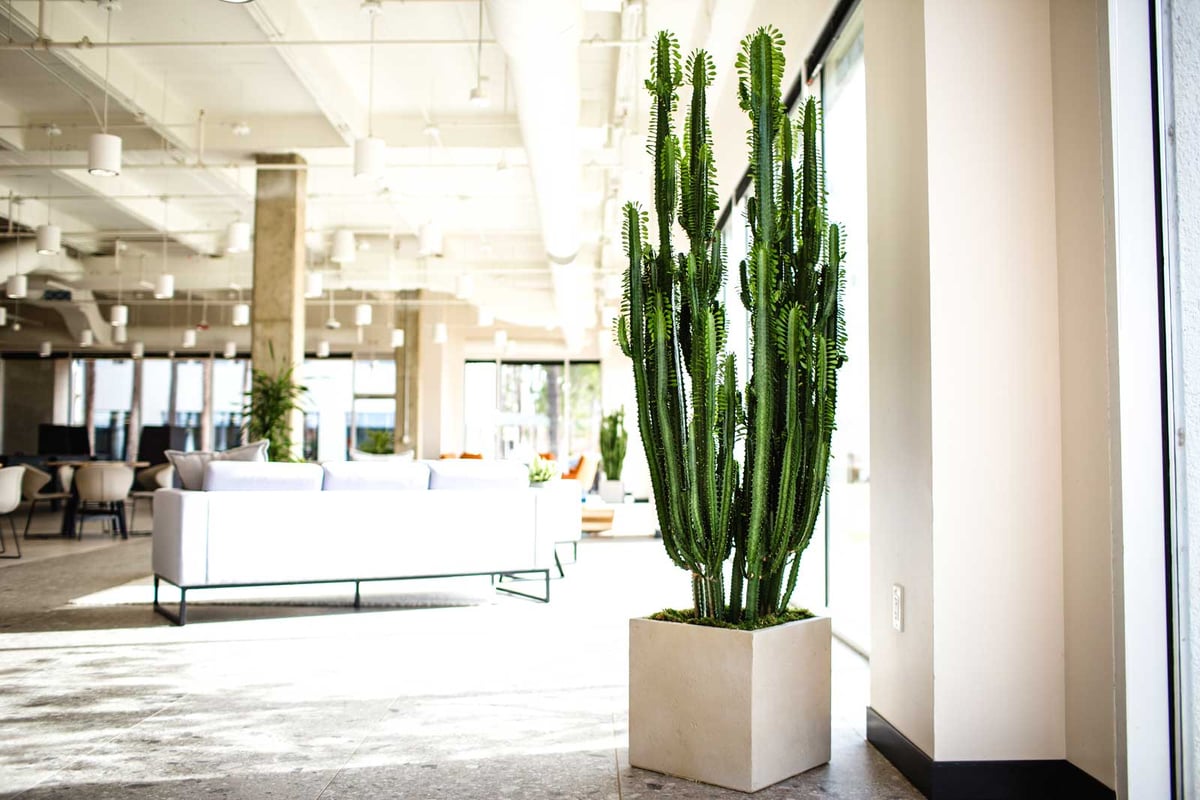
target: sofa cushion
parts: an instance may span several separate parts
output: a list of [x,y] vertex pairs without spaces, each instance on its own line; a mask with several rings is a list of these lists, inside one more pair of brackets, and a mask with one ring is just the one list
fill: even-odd
[[168,449],[165,454],[174,468],[182,488],[186,490],[202,490],[204,483],[206,466],[213,461],[266,462],[269,444],[268,440],[261,440],[220,452],[202,451],[187,452]]
[[327,462],[322,465],[324,473],[323,490],[328,491],[418,490],[429,489],[430,469],[425,463],[383,462],[366,461],[362,462]]
[[457,490],[487,488],[493,489],[524,488],[529,487],[528,468],[518,461],[466,460],[439,460],[427,462],[430,472],[430,480],[429,489],[434,490]]
[[321,491],[324,473],[320,465],[305,463],[271,462],[251,463],[213,460],[205,468],[203,487],[204,491]]

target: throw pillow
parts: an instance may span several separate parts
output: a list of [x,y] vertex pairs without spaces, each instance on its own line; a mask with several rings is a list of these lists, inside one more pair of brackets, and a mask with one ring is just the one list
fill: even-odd
[[183,489],[197,491],[203,488],[205,468],[210,461],[218,460],[239,461],[267,461],[269,443],[266,439],[219,452],[203,451],[188,452],[172,450],[165,451],[166,456],[174,467]]

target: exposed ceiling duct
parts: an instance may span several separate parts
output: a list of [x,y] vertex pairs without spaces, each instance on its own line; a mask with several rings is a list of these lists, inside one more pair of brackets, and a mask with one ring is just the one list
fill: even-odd
[[[595,322],[594,294],[590,271],[575,263],[581,246],[580,204],[581,188],[581,168],[578,135],[580,99],[579,52],[583,10],[579,0],[487,0],[488,14],[496,39],[508,58],[511,82],[517,100],[519,120],[528,159],[547,257],[555,276],[555,299],[559,318],[569,341]],[[570,279],[564,279],[565,271],[570,269]]]

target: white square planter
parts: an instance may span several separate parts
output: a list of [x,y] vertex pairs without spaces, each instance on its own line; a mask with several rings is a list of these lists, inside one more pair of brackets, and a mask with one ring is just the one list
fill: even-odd
[[829,617],[819,617],[750,632],[640,619],[630,620],[629,762],[634,766],[750,793],[830,761],[831,747],[831,627]]
[[625,492],[623,486],[623,482],[619,480],[602,479],[599,483],[599,495],[604,502],[612,504],[624,502]]

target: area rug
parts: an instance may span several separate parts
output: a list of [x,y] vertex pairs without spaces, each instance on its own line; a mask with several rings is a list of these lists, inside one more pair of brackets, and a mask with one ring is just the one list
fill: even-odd
[[[494,604],[499,599],[486,577],[382,582],[364,582],[361,586],[361,604],[365,607],[400,608],[442,608]],[[354,582],[341,583],[229,588],[197,589],[188,592],[188,605],[240,605],[315,606],[324,607],[353,605]],[[153,577],[146,576],[130,582],[72,599],[67,603],[67,607],[94,607],[128,605],[150,605],[153,601]],[[178,601],[178,589],[163,582],[160,586],[160,602],[169,607]]]

